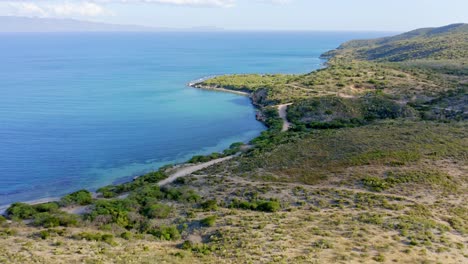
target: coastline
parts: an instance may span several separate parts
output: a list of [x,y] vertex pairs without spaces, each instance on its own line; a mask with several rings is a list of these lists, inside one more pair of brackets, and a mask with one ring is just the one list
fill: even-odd
[[[251,97],[251,93],[241,91],[237,91],[224,88],[204,86],[200,84],[206,80],[217,76],[213,75],[213,76],[209,76],[198,79],[187,84],[187,86],[193,88],[206,90],[220,92],[226,92],[236,94],[242,96]],[[56,202],[60,201],[62,197],[48,197],[42,198],[36,200],[24,201],[17,201],[17,202],[31,205],[44,204],[42,203]],[[5,215],[7,210],[13,203],[5,205],[0,205],[0,215]],[[171,182],[170,176],[168,179],[162,180],[160,184],[166,184]],[[229,156],[221,159],[224,161],[230,159],[234,156]],[[92,192],[93,198],[96,198],[98,194],[96,192]],[[184,162],[176,165],[186,165],[191,164],[187,162]],[[216,162],[211,161],[206,163],[214,164],[218,162]],[[181,177],[176,175],[175,178]],[[251,104],[255,107],[255,104]],[[202,163],[198,166],[203,165]],[[171,176],[174,178],[174,175]]]
[[201,84],[203,81],[213,77],[207,77],[196,81],[188,83],[187,86],[198,89],[208,90],[213,91],[226,92],[249,97],[251,96],[251,93],[242,91],[233,90],[220,87],[210,86],[203,85]]
[[[43,198],[35,200],[25,201],[20,201],[18,202],[28,204],[30,205],[34,205],[52,202],[57,202],[61,200],[61,197],[46,197],[48,198]],[[6,214],[6,210],[14,203],[10,203],[12,204],[4,205],[0,206],[0,215],[4,215]]]

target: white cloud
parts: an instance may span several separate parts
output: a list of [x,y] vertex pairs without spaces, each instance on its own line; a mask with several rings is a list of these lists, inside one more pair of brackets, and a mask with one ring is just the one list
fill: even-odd
[[95,1],[103,2],[107,2],[134,3],[147,3],[164,4],[186,6],[212,7],[231,7],[235,5],[236,0],[96,0]]
[[8,3],[12,10],[11,12],[13,15],[26,16],[32,16],[47,17],[48,13],[42,8],[41,7],[34,3],[24,2],[11,2],[13,3]]
[[[201,7],[227,8],[235,6],[240,0],[34,0],[0,0],[0,3],[4,3],[9,7],[7,11],[8,15],[10,15],[44,17],[93,17],[105,15],[112,15],[113,13],[106,9],[108,5],[113,3],[126,4],[158,4],[182,6]],[[268,4],[287,4],[292,2],[294,0],[248,0],[254,2]],[[1,10],[0,6],[0,14],[5,14],[5,10]]]
[[291,3],[294,0],[255,0],[258,2],[270,4],[277,4],[282,5]]
[[110,14],[110,12],[106,11],[103,7],[95,3],[91,2],[66,2],[54,3],[42,1],[31,2],[17,1],[6,1],[11,9],[10,13],[13,15],[23,16],[46,17],[89,17],[98,16],[106,14]]
[[66,3],[55,5],[49,5],[48,8],[52,13],[58,16],[72,16],[76,15],[81,16],[97,16],[105,14],[106,12],[103,7],[97,4],[89,2],[85,2],[81,3]]

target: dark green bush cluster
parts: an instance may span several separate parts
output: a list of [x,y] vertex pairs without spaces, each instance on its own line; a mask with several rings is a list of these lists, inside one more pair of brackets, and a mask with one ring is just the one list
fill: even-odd
[[[92,221],[96,220],[99,221],[97,224],[103,225],[105,224],[114,223],[122,227],[127,228],[132,228],[135,223],[130,219],[129,214],[134,208],[138,208],[138,204],[135,200],[127,199],[116,199],[112,200],[98,200],[94,202],[93,208],[91,212],[84,217]],[[100,216],[107,216],[105,217],[98,217]]]
[[357,216],[357,221],[369,224],[382,225],[383,223],[383,218],[381,215],[372,213],[364,213]]
[[201,224],[208,227],[211,227],[215,225],[217,217],[215,216],[210,216],[208,217],[207,217],[201,220]]
[[245,144],[241,142],[237,142],[232,144],[231,144],[229,148],[223,151],[223,153],[217,153],[217,152],[207,155],[197,155],[192,157],[188,162],[189,163],[199,163],[206,162],[217,159],[233,155],[241,151],[241,147]]
[[114,236],[112,234],[94,233],[86,232],[83,232],[73,235],[73,238],[79,240],[96,241],[100,242],[104,242],[108,244],[113,245],[115,244],[114,240]]
[[141,232],[152,232],[151,228],[148,224],[150,219],[164,219],[170,217],[173,212],[173,207],[161,203],[161,200],[167,199],[187,203],[195,203],[200,201],[201,197],[191,189],[185,188],[161,188],[156,185],[149,185],[140,188],[132,192],[127,198],[119,199],[96,200],[90,212],[84,218],[91,221],[101,226],[109,224],[114,224],[127,229],[136,229]]
[[176,226],[173,225],[169,226],[163,226],[157,227],[147,232],[162,240],[166,240],[168,241],[175,240],[179,240],[181,237],[180,231],[178,230]]
[[390,184],[384,179],[377,177],[376,177],[369,176],[362,179],[362,182],[364,186],[373,191],[377,191],[378,192],[383,191],[391,187],[391,184]]
[[242,201],[235,199],[231,202],[231,203],[229,207],[232,208],[237,208],[241,209],[258,211],[269,212],[275,212],[281,209],[281,204],[276,200],[264,200],[246,201]]
[[92,195],[89,191],[85,190],[81,190],[67,195],[62,198],[60,202],[60,205],[64,206],[77,205],[88,205],[92,203]]
[[392,119],[404,117],[411,117],[415,115],[415,111],[409,107],[402,106],[387,97],[388,96],[371,93],[360,98],[342,98],[335,96],[329,96],[314,98],[310,98],[297,102],[288,109],[288,118],[295,126],[299,128],[303,126],[313,129],[336,129],[340,128],[361,126],[366,124],[373,120],[380,119]]
[[153,184],[158,182],[168,177],[162,170],[154,172],[151,172],[144,175],[136,178],[131,182],[126,183],[118,185],[111,185],[103,187],[97,190],[97,192],[102,194],[106,198],[113,198],[123,193],[129,192],[137,189],[144,186]]
[[49,227],[53,227],[62,226],[66,227],[77,226],[79,222],[79,218],[75,215],[70,214],[63,212],[58,212],[54,213],[42,212],[44,213],[39,213],[34,216],[33,224],[36,226],[40,226],[48,228]]
[[203,156],[205,155],[197,155],[192,157],[188,162],[189,163],[201,163],[206,162],[224,157],[226,156],[221,153],[218,153],[216,152],[209,155]]
[[371,190],[379,192],[393,187],[398,184],[415,183],[422,183],[434,185],[437,185],[447,190],[457,191],[457,187],[449,175],[436,171],[411,171],[407,172],[403,172],[399,173],[389,172],[387,173],[387,177],[383,178],[369,176],[362,179],[362,182],[364,186]]
[[79,218],[76,216],[59,210],[58,204],[54,202],[50,202],[52,203],[47,203],[35,205],[31,205],[23,203],[15,203],[10,206],[7,210],[7,214],[9,218],[18,220],[33,219],[32,223],[37,226],[49,227],[64,226],[76,226],[79,222]]
[[187,240],[182,243],[181,248],[182,249],[190,251],[196,253],[207,255],[217,250],[216,246],[210,246],[206,244],[200,243],[194,243],[191,241]]
[[42,230],[35,234],[38,237],[42,239],[47,239],[52,236],[63,236],[66,234],[66,230],[64,229],[54,229],[50,228],[46,230]]
[[355,118],[353,118],[348,120],[344,119],[339,119],[333,120],[329,122],[311,122],[304,125],[308,128],[315,129],[336,129],[348,127],[354,127],[359,126],[365,124],[363,120]]
[[205,211],[216,211],[218,208],[218,204],[217,200],[208,200],[206,201],[201,203],[201,208]]
[[158,203],[154,203],[156,204],[151,204],[143,208],[143,213],[146,217],[150,218],[154,218],[161,219],[168,218],[172,211],[171,207],[167,205]]

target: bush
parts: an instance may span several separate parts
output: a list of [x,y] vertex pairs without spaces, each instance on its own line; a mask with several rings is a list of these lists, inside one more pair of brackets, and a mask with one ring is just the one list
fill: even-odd
[[[124,228],[131,227],[131,222],[128,215],[129,212],[139,207],[138,203],[134,200],[126,198],[128,199],[103,200],[99,200],[95,201],[93,210],[88,214],[86,215],[86,219],[93,220],[105,218],[106,220],[98,224],[105,224],[114,223]],[[107,218],[98,216],[108,216]]]
[[277,201],[262,201],[258,204],[257,209],[259,211],[270,212],[274,212],[278,211],[281,207],[280,203]]
[[267,201],[263,200],[258,200],[250,202],[246,201],[240,201],[236,199],[234,199],[229,207],[234,208],[238,208],[242,209],[259,211],[268,212],[275,212],[281,209],[281,205],[278,201],[274,200]]
[[50,203],[45,203],[32,206],[36,209],[37,212],[54,212],[58,211],[59,207],[59,204],[56,202],[48,202]]
[[101,195],[105,198],[114,198],[118,196],[117,190],[117,187],[112,185],[110,185],[98,189],[97,192],[103,194]]
[[179,231],[176,226],[161,226],[149,232],[149,233],[162,240],[166,240],[168,241],[173,240],[177,240],[181,238],[180,232]]
[[160,170],[155,172],[151,172],[136,178],[131,182],[126,183],[118,185],[111,185],[98,189],[97,192],[101,193],[104,197],[109,198],[114,198],[120,194],[128,192],[133,191],[141,187],[146,186],[153,183],[156,183],[168,177],[162,170]]
[[174,200],[178,201],[182,195],[182,193],[179,189],[173,188],[163,188],[162,190],[165,194],[165,198],[172,200]]
[[31,205],[23,203],[14,203],[6,210],[7,214],[10,218],[27,219],[31,219],[37,212],[35,208]]
[[5,237],[14,236],[18,233],[17,230],[13,229],[0,229],[0,238]]
[[115,243],[113,239],[114,239],[114,236],[111,234],[93,233],[85,232],[81,232],[83,233],[76,234],[72,237],[75,239],[79,240],[96,241],[101,242],[101,241],[111,245],[114,245]]
[[156,203],[158,204],[154,204],[147,206],[144,210],[144,215],[148,217],[149,218],[156,218],[161,219],[168,218],[172,211],[172,209],[170,206],[162,204]]
[[72,215],[64,212],[51,213],[47,212],[42,212],[44,213],[39,213],[35,215],[33,223],[36,226],[40,226],[48,228],[51,227],[64,226],[68,227],[73,226],[77,226],[78,224],[78,218],[76,215]]
[[211,227],[215,225],[217,217],[215,216],[210,216],[208,217],[207,217],[201,220],[201,224],[208,227]]
[[369,224],[382,225],[383,223],[383,219],[381,215],[377,214],[367,213],[363,213],[358,216],[357,219],[360,222]]
[[85,190],[82,190],[69,194],[65,196],[61,199],[60,203],[62,206],[79,205],[88,205],[92,203],[92,195],[89,191]]
[[362,181],[363,185],[369,189],[378,192],[383,191],[391,187],[391,183],[390,185],[388,182],[383,179],[376,177],[372,177],[368,176],[370,177],[365,177]]
[[188,250],[193,252],[200,253],[205,255],[209,254],[217,248],[212,248],[205,244],[196,244],[191,241],[187,240],[183,242],[180,247],[184,250]]
[[134,235],[130,232],[126,231],[127,232],[123,232],[120,236],[122,238],[126,240],[131,240],[133,236]]
[[202,203],[201,204],[201,208],[205,211],[216,211],[218,209],[217,200],[209,200]]
[[192,203],[196,203],[200,201],[201,200],[201,196],[197,194],[194,190],[187,189],[183,190],[182,191],[182,196],[177,200],[180,201]]

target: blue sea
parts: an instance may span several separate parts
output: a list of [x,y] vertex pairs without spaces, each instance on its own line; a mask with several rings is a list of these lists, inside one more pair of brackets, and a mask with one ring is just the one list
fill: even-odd
[[194,89],[186,86],[187,82],[211,75],[242,73],[307,73],[324,65],[319,55],[347,40],[381,36],[385,33],[252,32],[248,33],[237,32],[179,33],[60,33],[0,34],[0,206],[19,201],[27,201],[60,196],[83,188],[93,190],[105,185],[124,181],[169,163],[180,163],[195,155],[221,151],[234,142],[247,142],[261,133],[266,128],[255,119],[255,111],[248,98],[234,94]]

